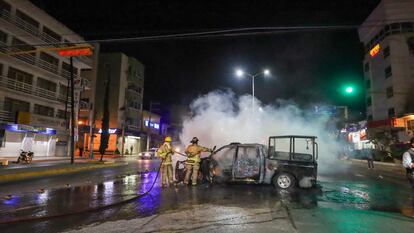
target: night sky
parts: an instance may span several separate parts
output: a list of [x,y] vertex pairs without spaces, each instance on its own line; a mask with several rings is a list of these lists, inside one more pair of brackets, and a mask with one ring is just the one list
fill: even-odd
[[[260,71],[264,67],[270,68],[274,76],[269,79],[259,78],[256,82],[256,96],[266,103],[274,103],[278,98],[291,99],[302,105],[313,103],[327,103],[339,105],[348,105],[356,111],[364,111],[364,102],[362,69],[363,49],[356,30],[338,31],[292,32],[279,34],[232,37],[102,44],[102,52],[121,51],[140,60],[146,67],[144,100],[147,106],[150,101],[159,101],[164,104],[188,104],[194,97],[218,88],[230,88],[238,94],[251,93],[251,79],[238,80],[233,76],[234,68],[241,67],[252,73]],[[347,25],[360,25],[380,1],[378,0],[323,0],[225,1],[221,0],[199,1],[190,0],[164,1],[154,0],[142,1],[136,0],[132,1],[42,0],[32,0],[32,2],[79,34],[88,39],[101,39],[200,31],[205,30],[247,27],[276,26]],[[349,97],[342,94],[340,88],[349,82],[360,86],[358,95]]]

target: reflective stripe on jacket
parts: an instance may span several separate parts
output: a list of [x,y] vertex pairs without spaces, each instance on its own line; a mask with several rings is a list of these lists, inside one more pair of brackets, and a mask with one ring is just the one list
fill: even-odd
[[210,149],[194,144],[187,146],[185,153],[188,154],[188,159],[187,157],[186,164],[194,165],[192,164],[200,163],[201,160],[200,155],[201,157],[201,152],[206,152],[210,151]]
[[163,165],[168,165],[172,164],[172,156],[173,152],[171,147],[170,144],[165,142],[157,151],[159,156],[163,161]]

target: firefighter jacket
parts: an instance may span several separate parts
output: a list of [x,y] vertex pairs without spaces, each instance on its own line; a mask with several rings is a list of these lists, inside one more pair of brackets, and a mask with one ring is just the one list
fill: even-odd
[[165,142],[158,150],[157,152],[159,156],[163,161],[163,165],[168,165],[172,164],[172,155],[173,153],[172,148],[170,144]]
[[211,151],[210,149],[194,144],[187,146],[185,153],[189,156],[188,157],[186,161],[186,164],[191,164],[191,165],[200,163],[201,160],[200,155],[201,157],[201,152],[207,152]]

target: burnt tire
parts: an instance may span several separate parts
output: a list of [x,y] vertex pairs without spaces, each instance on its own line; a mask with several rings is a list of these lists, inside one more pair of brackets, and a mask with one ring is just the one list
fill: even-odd
[[272,182],[275,187],[280,190],[285,190],[289,191],[294,189],[296,186],[296,180],[294,176],[288,173],[282,172],[277,174],[273,177]]

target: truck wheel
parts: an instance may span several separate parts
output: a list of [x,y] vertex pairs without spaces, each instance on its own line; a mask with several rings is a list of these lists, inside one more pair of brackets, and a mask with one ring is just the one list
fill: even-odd
[[292,190],[296,185],[296,180],[291,174],[282,172],[277,174],[273,177],[273,184],[277,189],[286,190]]

